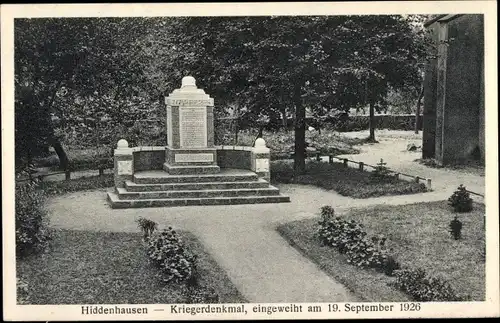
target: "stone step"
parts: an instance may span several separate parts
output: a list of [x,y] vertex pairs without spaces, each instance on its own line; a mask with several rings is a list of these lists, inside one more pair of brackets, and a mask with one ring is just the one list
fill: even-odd
[[139,172],[133,175],[133,181],[137,184],[158,184],[181,183],[190,183],[213,182],[239,182],[258,181],[258,175],[252,172],[244,172],[208,174],[188,175],[172,175],[162,171],[158,171],[156,172]]
[[162,191],[185,190],[205,190],[214,189],[221,190],[226,189],[265,188],[269,186],[269,183],[263,179],[259,179],[256,181],[251,181],[209,182],[187,183],[152,184],[138,184],[131,181],[125,181],[125,187],[128,192],[153,192]]
[[182,191],[180,190],[153,192],[130,192],[123,188],[116,188],[119,198],[124,200],[147,199],[188,198],[198,198],[221,197],[234,197],[257,196],[270,196],[279,195],[279,189],[273,186],[269,186],[265,188],[239,189],[209,190],[186,190]]
[[156,199],[124,200],[119,198],[116,193],[108,192],[108,200],[110,203],[112,208],[133,208],[156,207],[194,206],[195,205],[223,205],[246,204],[275,203],[279,203],[290,202],[290,197],[281,195],[263,196],[228,197],[195,198]]

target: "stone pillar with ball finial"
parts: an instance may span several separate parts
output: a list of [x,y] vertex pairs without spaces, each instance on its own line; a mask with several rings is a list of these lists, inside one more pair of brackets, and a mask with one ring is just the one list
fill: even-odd
[[270,149],[266,145],[266,141],[262,138],[258,138],[255,142],[254,147],[252,147],[251,156],[251,170],[255,172],[259,177],[264,179],[270,183]]
[[129,147],[128,142],[124,139],[120,139],[117,143],[117,147],[114,151],[114,179],[115,187],[120,188],[124,187],[124,183],[128,180],[132,180],[133,175],[134,171],[133,162],[133,149]]

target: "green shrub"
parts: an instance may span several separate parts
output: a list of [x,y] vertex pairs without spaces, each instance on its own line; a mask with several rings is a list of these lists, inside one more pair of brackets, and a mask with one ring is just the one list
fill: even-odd
[[458,295],[447,281],[436,277],[429,277],[423,269],[418,268],[416,269],[403,269],[394,271],[396,279],[393,285],[410,296],[416,301],[465,301],[469,299],[469,297],[465,295]]
[[393,271],[399,268],[399,264],[389,252],[393,251],[386,248],[386,237],[373,237],[371,240],[367,238],[367,234],[363,229],[362,225],[353,220],[348,221],[339,216],[335,217],[333,208],[324,205],[321,209],[321,219],[319,222],[318,235],[322,244],[335,248],[341,253],[345,254],[347,258],[347,262],[359,267],[370,267],[383,272],[390,276],[393,274]]
[[32,181],[16,182],[15,199],[15,208],[16,218],[15,222],[16,232],[16,252],[17,256],[24,256],[31,253],[43,250],[46,246],[51,237],[51,233],[48,226],[48,220],[47,213],[44,206],[46,197],[43,191],[38,188],[38,180]]
[[395,181],[395,177],[391,176],[391,172],[382,158],[375,168],[370,174],[370,180],[375,183],[380,182],[391,182]]
[[143,233],[143,237],[145,241],[153,234],[158,227],[157,223],[151,220],[140,217],[135,221],[138,223],[138,227],[140,228]]
[[270,174],[272,183],[273,182],[287,184],[294,182],[294,174],[293,163],[285,161],[281,161],[271,161],[271,167]]
[[17,293],[16,291],[17,297],[17,304],[21,305],[25,304],[29,304],[30,299],[29,296],[29,287],[27,283],[22,279],[18,278],[16,278],[16,287]]
[[455,212],[460,212],[460,213],[472,211],[473,207],[473,201],[466,189],[462,184],[461,184],[448,200],[450,206],[451,205],[452,206]]
[[101,176],[96,176],[84,177],[73,179],[61,181],[44,181],[40,183],[40,188],[45,191],[49,195],[59,195],[67,193],[80,191],[84,190],[114,187],[114,174],[105,174]]
[[186,247],[183,243],[180,237],[172,227],[169,227],[161,232],[156,232],[146,238],[147,254],[151,260],[161,271],[163,281],[168,282],[180,282],[184,281],[190,284],[195,284],[197,277],[196,269],[197,259]]
[[461,221],[459,221],[457,216],[454,216],[456,217],[452,220],[451,221],[449,225],[449,231],[455,240],[457,240],[461,239],[461,233],[462,227],[463,225]]
[[324,205],[326,206],[322,206],[320,210],[320,216],[321,214],[322,221],[329,221],[333,219],[335,214],[334,208],[328,205]]

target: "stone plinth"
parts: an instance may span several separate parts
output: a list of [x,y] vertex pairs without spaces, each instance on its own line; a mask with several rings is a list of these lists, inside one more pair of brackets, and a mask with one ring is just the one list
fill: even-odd
[[115,187],[124,187],[126,181],[132,179],[133,175],[133,149],[129,148],[128,141],[122,139],[117,142],[117,147],[114,151],[114,177]]
[[173,91],[166,99],[166,110],[167,144],[165,156],[164,170],[172,174],[203,174],[216,173],[220,171],[217,161],[216,150],[214,146],[214,100],[201,89],[197,89],[195,78],[188,76],[183,78],[181,88]]

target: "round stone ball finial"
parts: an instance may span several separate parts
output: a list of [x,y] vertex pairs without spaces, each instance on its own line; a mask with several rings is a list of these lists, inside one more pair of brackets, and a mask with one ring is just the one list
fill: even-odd
[[118,149],[123,148],[129,148],[129,146],[128,142],[124,139],[120,139],[117,144],[117,147]]
[[194,77],[190,76],[186,76],[182,78],[181,88],[184,87],[188,86],[192,87],[196,87],[196,81]]
[[266,148],[266,143],[264,139],[263,138],[259,138],[257,139],[256,139],[255,143],[255,147],[258,148]]

